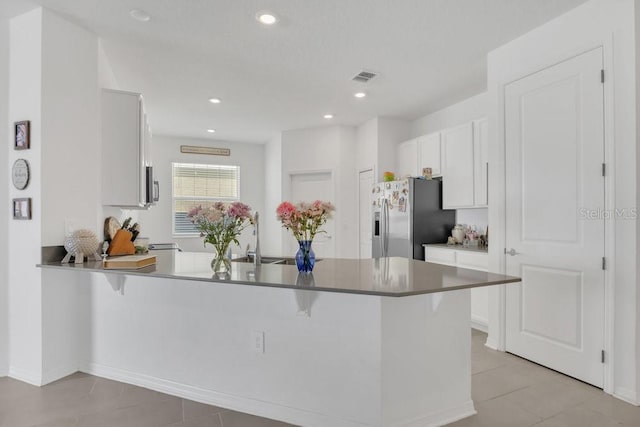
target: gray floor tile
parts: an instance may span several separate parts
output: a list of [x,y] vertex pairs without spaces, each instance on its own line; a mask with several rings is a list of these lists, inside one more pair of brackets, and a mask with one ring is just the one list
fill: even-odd
[[588,400],[579,407],[590,409],[604,415],[609,418],[616,420],[630,426],[640,426],[640,408],[632,405],[606,394],[603,393],[598,396]]
[[195,418],[172,424],[166,427],[222,427],[221,419],[219,414],[216,414],[203,417]]
[[220,414],[223,427],[287,427],[290,425],[285,423],[238,412],[232,411],[225,411]]
[[549,418],[565,410],[576,406],[583,403],[589,399],[601,395],[602,391],[592,387],[578,387],[557,381],[547,381],[507,394],[505,398],[517,404],[521,407],[543,418]]
[[525,410],[516,404],[502,397],[487,401],[476,404],[477,414],[449,425],[452,427],[528,427],[534,425],[539,422],[541,418]]
[[607,417],[604,415],[586,408],[575,407],[561,412],[554,416],[545,420],[540,423],[535,425],[535,427],[623,427],[625,424]]
[[224,409],[214,406],[200,403],[184,399],[183,402],[183,417],[185,421],[201,418],[217,414],[223,411]]
[[[83,374],[77,373],[40,388],[7,378],[0,378],[0,427],[281,427],[289,427],[288,424],[178,398],[146,389]],[[640,409],[607,395],[593,387],[510,354],[495,351],[485,347],[486,335],[472,330],[472,393],[478,414],[452,424],[456,427],[528,427],[534,425],[538,427],[587,427],[640,426]]]

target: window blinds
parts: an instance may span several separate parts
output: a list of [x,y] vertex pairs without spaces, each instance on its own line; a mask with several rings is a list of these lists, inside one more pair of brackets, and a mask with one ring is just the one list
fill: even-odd
[[206,207],[217,201],[234,201],[239,199],[239,167],[235,166],[173,163],[173,202],[174,224],[174,234],[193,234],[198,232],[193,225],[187,215],[190,210],[199,205]]

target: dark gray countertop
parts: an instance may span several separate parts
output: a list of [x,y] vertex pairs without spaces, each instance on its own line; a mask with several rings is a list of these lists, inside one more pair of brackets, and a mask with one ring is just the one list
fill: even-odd
[[265,264],[256,268],[250,263],[233,262],[230,276],[227,280],[214,277],[210,265],[213,254],[166,251],[156,251],[151,253],[157,256],[157,264],[138,270],[104,270],[101,262],[90,261],[83,264],[68,264],[62,265],[58,262],[43,263],[37,266],[46,269],[60,269],[87,272],[99,272],[109,274],[228,283],[243,285],[261,286],[396,297],[424,294],[509,283],[519,282],[520,278],[497,274],[396,257],[375,259],[323,259],[316,264],[312,275],[299,274],[296,267],[292,265]]

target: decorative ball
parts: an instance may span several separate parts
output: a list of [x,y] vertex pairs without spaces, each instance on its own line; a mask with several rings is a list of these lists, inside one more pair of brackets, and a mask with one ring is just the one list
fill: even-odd
[[74,257],[79,254],[90,255],[96,253],[100,245],[97,236],[92,230],[82,229],[73,232],[65,239],[64,246],[68,253]]

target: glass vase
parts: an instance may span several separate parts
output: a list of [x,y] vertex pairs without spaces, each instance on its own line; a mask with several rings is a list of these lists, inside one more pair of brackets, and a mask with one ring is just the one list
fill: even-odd
[[304,273],[311,273],[314,267],[315,261],[315,254],[312,248],[312,240],[303,240],[299,241],[299,248],[295,256],[296,264],[299,272]]
[[231,260],[228,254],[228,244],[226,245],[221,245],[220,247],[216,247],[216,254],[211,263],[211,267],[214,272],[216,277],[220,279],[226,279],[230,277],[231,267]]

